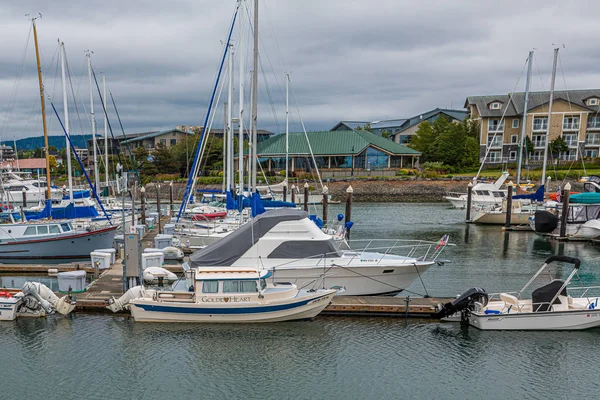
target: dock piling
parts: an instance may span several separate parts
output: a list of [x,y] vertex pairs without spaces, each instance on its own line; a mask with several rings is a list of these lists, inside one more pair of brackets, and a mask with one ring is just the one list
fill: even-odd
[[469,182],[467,190],[467,195],[466,214],[466,221],[469,222],[471,221],[471,217],[472,197],[472,192],[473,186],[472,182]]
[[307,211],[308,213],[308,198],[309,186],[307,182],[304,185],[304,197],[303,201],[304,205],[304,211]]
[[[346,193],[346,197],[345,218],[345,223],[347,223],[351,221],[352,201],[353,189],[351,185],[347,188]],[[349,240],[350,238],[350,229],[346,229],[346,239]]]
[[157,205],[158,221],[157,220],[158,228],[158,232],[159,234],[162,233],[161,230],[161,212],[160,193],[160,185],[158,182],[156,186],[157,201]]
[[506,214],[505,227],[508,228],[511,226],[512,203],[513,189],[513,184],[510,180],[507,186],[508,190],[507,191]]
[[328,189],[326,185],[325,187],[324,185],[322,194],[323,194],[322,200],[323,214],[323,222],[325,228],[327,226],[328,216]]
[[291,188],[291,202],[295,204],[296,204],[295,193],[295,189],[296,189],[295,185],[292,185]]
[[174,195],[173,181],[172,180],[169,184],[169,211],[168,215],[171,216],[173,215],[173,211]]
[[568,215],[569,201],[571,185],[568,181],[563,187],[562,196],[562,212],[560,230],[560,237],[562,238],[566,237],[566,232]]
[[141,203],[141,212],[142,224],[145,225],[146,223],[146,201],[145,188],[146,187],[142,186],[140,191],[141,193],[140,199]]
[[284,181],[283,190],[283,201],[286,202],[287,202],[287,185]]

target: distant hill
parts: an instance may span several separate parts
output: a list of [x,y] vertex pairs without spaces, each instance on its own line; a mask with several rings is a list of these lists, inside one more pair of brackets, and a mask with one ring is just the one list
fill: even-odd
[[[44,147],[44,136],[38,136],[36,137],[30,137],[16,140],[17,149],[25,151]],[[50,146],[53,146],[60,150],[66,147],[66,143],[65,136],[62,135],[48,136]],[[74,146],[80,148],[87,148],[87,142],[91,137],[91,135],[72,135],[71,140]],[[14,145],[14,141],[2,141],[1,143],[13,147]]]

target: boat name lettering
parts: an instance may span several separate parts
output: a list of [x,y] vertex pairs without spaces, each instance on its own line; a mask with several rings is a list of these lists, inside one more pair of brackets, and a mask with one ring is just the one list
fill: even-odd
[[377,262],[380,260],[374,259],[362,259],[359,261],[364,262]]
[[205,296],[201,297],[201,302],[216,302],[220,303],[237,302],[250,302],[252,297],[248,296],[242,296],[220,297],[212,297]]

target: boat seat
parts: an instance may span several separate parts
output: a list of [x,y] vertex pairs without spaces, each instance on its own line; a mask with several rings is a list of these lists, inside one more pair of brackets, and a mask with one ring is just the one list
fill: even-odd
[[505,293],[501,293],[499,296],[502,301],[504,301],[504,302],[507,307],[507,308],[511,309],[514,307],[517,312],[520,310],[520,304],[518,298],[513,295],[512,295]]

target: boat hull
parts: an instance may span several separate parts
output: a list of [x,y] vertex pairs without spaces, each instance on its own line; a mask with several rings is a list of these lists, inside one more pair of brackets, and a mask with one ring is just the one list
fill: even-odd
[[[381,295],[396,295],[409,286],[435,263],[425,263],[389,266],[369,266],[359,267],[355,266],[341,267],[332,266],[325,271],[323,266],[307,267],[277,267],[270,270],[274,272],[271,278],[272,282],[288,282],[298,286],[310,288],[314,285],[318,287],[325,287],[342,286],[344,290],[340,295],[360,296]],[[324,273],[326,278],[321,278]]]
[[[503,212],[494,213],[496,212],[485,212],[478,215],[473,218],[473,223],[477,224],[498,225],[504,225],[506,222],[506,214]],[[511,215],[510,225],[520,225],[529,224],[530,213],[521,213],[513,212]]]
[[329,291],[325,294],[318,294],[291,299],[281,302],[271,302],[263,304],[251,303],[232,303],[220,305],[224,303],[204,303],[162,302],[144,298],[134,299],[129,303],[132,316],[136,322],[171,322],[194,323],[265,323],[309,319],[316,317],[331,301],[336,291]]
[[8,241],[0,243],[0,261],[7,260],[50,259],[68,259],[89,258],[90,253],[99,248],[108,248],[112,247],[115,233],[117,226],[112,226],[107,228],[101,229],[95,231],[35,240],[20,241],[16,242],[12,241]]
[[515,313],[507,314],[491,315],[471,313],[469,317],[469,321],[470,325],[482,330],[579,330],[595,328],[600,326],[600,310],[584,310],[586,309],[560,312]]

